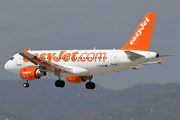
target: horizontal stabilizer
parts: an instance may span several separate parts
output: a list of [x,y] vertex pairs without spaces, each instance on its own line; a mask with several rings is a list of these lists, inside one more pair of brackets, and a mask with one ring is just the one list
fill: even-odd
[[132,61],[134,61],[140,58],[144,57],[144,56],[134,52],[130,51],[124,51],[128,56],[128,58]]
[[158,57],[166,57],[173,56],[177,56],[175,55],[161,55]]

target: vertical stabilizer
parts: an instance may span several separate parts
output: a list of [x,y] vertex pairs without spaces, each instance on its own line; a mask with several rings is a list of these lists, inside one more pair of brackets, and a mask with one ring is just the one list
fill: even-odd
[[119,49],[120,50],[134,50],[147,51],[149,46],[150,39],[153,27],[155,17],[156,13],[147,13],[142,20],[132,35],[128,41],[125,45],[125,46]]

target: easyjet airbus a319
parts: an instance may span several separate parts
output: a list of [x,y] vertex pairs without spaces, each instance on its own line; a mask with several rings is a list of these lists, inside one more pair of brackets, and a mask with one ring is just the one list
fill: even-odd
[[96,84],[92,81],[93,75],[100,75],[114,72],[118,72],[125,69],[132,68],[138,71],[138,66],[146,64],[157,63],[161,64],[161,60],[152,62],[148,62],[161,56],[157,53],[148,51],[149,44],[154,21],[156,13],[147,13],[142,20],[128,41],[125,46],[119,49],[107,50],[108,49],[100,50],[53,50],[30,50],[26,49],[18,53],[11,57],[9,61],[4,66],[7,71],[15,74],[19,74],[22,79],[27,81],[22,85],[26,88],[30,87],[28,81],[35,80],[47,75],[54,75],[58,77],[58,80],[54,82],[56,87],[65,87],[65,81],[61,80],[61,76],[66,76],[67,81],[71,83],[80,83],[84,82],[88,80],[88,82],[84,85],[88,89],[94,89]]

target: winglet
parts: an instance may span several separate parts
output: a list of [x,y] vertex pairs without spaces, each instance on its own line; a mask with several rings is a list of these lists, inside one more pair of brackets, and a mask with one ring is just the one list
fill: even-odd
[[131,69],[138,70],[138,68],[134,67]]
[[134,50],[147,51],[149,46],[150,39],[153,27],[155,17],[156,13],[147,13],[142,20],[132,35],[128,41],[125,45],[125,46],[119,49],[120,50]]
[[26,48],[26,49],[22,51],[26,56],[26,52],[28,48]]
[[161,65],[161,61],[164,59],[162,59],[157,62]]
[[64,70],[60,69],[59,70],[60,72],[64,72]]

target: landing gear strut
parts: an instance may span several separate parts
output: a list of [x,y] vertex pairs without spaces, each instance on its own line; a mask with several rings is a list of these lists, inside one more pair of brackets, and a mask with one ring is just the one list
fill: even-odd
[[24,88],[28,88],[29,86],[28,79],[27,82],[23,84],[23,86]]
[[65,85],[65,83],[62,79],[61,81],[60,75],[60,71],[56,70],[55,69],[55,74],[59,79],[55,81],[55,86],[57,87],[61,87],[62,89]]

